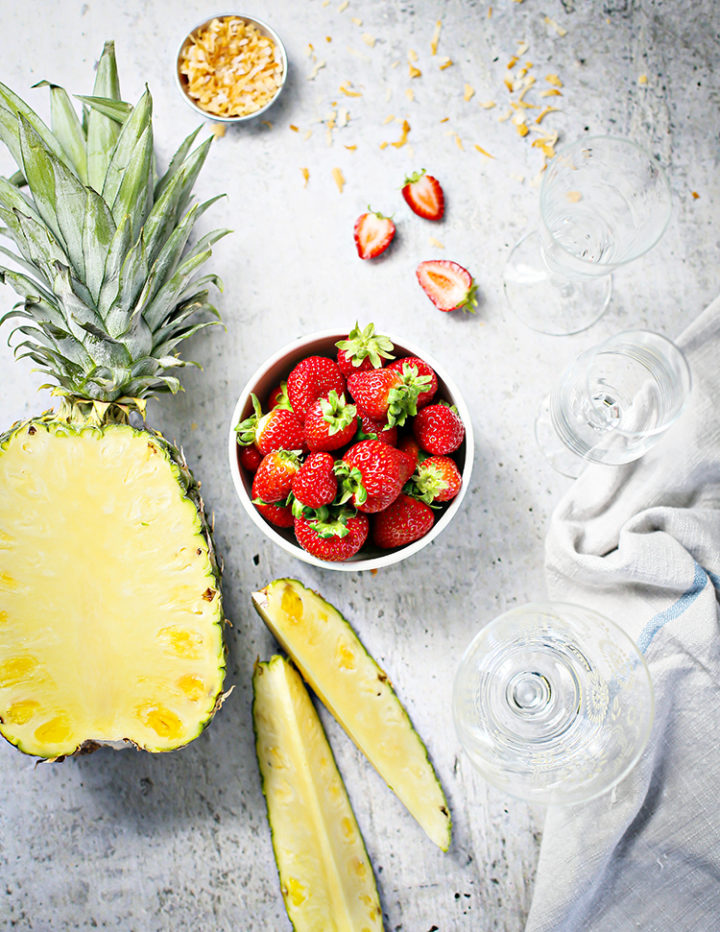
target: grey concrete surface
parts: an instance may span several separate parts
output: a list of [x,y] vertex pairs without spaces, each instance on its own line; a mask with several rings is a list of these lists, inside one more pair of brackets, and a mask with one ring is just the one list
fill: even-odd
[[[718,290],[718,14],[714,0],[687,3],[646,0],[486,2],[268,0],[242,8],[274,25],[286,42],[291,68],[287,92],[262,123],[232,129],[214,145],[198,186],[200,196],[228,192],[203,223],[235,229],[217,248],[211,264],[226,282],[219,304],[227,327],[199,337],[188,350],[205,368],[186,371],[184,394],[152,403],[149,421],[183,446],[215,514],[218,547],[224,558],[231,696],[208,730],[187,749],[165,756],[107,750],[59,764],[41,765],[0,744],[0,928],[27,930],[287,930],[254,755],[250,713],[252,662],[274,651],[272,639],[250,607],[249,592],[277,575],[294,574],[345,610],[380,663],[385,665],[428,747],[447,791],[454,819],[454,841],[447,855],[436,849],[333,722],[323,717],[377,874],[387,928],[399,932],[520,930],[530,904],[543,814],[486,785],[459,754],[449,714],[452,676],[463,647],[477,629],[505,607],[543,595],[543,538],[549,514],[567,484],[537,454],[532,433],[533,412],[565,361],[616,330],[639,325],[676,335]],[[290,339],[318,328],[348,328],[356,318],[410,337],[453,371],[472,411],[477,453],[469,494],[454,525],[418,556],[374,576],[307,568],[269,544],[245,516],[233,492],[225,459],[230,412],[245,381],[260,362]],[[540,337],[508,315],[501,290],[502,266],[511,245],[535,222],[541,152],[499,119],[508,104],[504,67],[523,39],[538,82],[525,99],[558,106],[542,123],[567,142],[585,134],[623,134],[645,145],[668,169],[674,197],[674,215],[664,238],[651,253],[617,274],[610,311],[593,329],[570,338]],[[0,78],[47,113],[46,91],[28,89],[43,77],[85,94],[104,39],[115,38],[124,97],[134,102],[147,81],[154,95],[158,146],[161,161],[198,122],[173,85],[173,58],[184,29],[215,10],[197,1],[1,2],[4,47]],[[421,292],[413,275],[417,262],[435,256],[455,259],[470,269],[480,283],[481,304],[476,317],[439,313]],[[15,363],[3,337],[0,347],[0,407],[6,424],[50,406],[27,363]],[[411,215],[398,192],[405,173],[422,166],[441,178],[447,194],[447,217],[435,227]],[[373,264],[356,258],[352,224],[368,203],[396,217],[398,237],[387,257]],[[347,107],[350,121],[328,140],[322,121],[336,107]],[[563,80],[562,97],[539,98],[550,72]],[[406,147],[378,146],[400,138],[400,122],[383,122],[390,114],[411,124]],[[326,64],[312,81],[308,42]],[[408,77],[408,50],[416,50],[422,77]],[[437,57],[429,52],[437,19],[442,21]],[[345,97],[338,88],[349,80],[363,97]],[[340,167],[347,182],[340,194],[331,175]],[[16,299],[4,288],[2,311]],[[454,63],[440,71],[442,55]]]

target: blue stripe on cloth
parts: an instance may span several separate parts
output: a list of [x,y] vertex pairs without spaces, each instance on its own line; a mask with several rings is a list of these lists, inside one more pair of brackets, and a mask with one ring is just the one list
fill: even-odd
[[641,652],[645,653],[653,639],[663,626],[683,614],[696,599],[708,583],[709,575],[699,564],[695,562],[695,572],[692,585],[680,598],[667,609],[657,614],[646,623],[638,638],[638,646]]
[[720,594],[720,576],[708,570],[706,570],[707,575],[711,582],[715,588]]

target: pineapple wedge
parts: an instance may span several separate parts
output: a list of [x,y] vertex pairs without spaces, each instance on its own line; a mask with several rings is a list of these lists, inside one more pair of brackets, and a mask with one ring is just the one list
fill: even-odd
[[347,621],[331,604],[296,580],[283,577],[251,596],[254,606],[276,638],[291,657],[307,682],[434,842],[443,850],[448,850],[451,837],[451,819],[446,799],[422,741],[413,727],[405,709],[397,697],[387,676],[368,653]]
[[381,910],[373,873],[356,820],[318,715],[298,673],[285,658],[275,654],[269,662],[256,662],[253,680],[253,713],[257,754],[283,896],[288,915],[296,932],[372,932],[383,928]]

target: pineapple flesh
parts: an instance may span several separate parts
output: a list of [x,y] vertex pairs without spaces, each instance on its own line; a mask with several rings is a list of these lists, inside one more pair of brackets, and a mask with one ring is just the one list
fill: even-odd
[[134,108],[121,99],[113,43],[105,43],[92,95],[84,98],[81,118],[63,89],[51,84],[51,128],[8,88],[0,83],[0,136],[19,166],[13,179],[0,178],[0,231],[15,248],[0,247],[12,264],[0,267],[0,279],[23,299],[2,319],[17,318],[15,354],[29,358],[49,377],[59,408],[11,427],[0,440],[0,733],[21,751],[52,760],[103,743],[129,742],[153,752],[184,746],[201,732],[220,704],[225,667],[219,570],[198,487],[179,450],[144,424],[146,401],[157,393],[178,391],[179,343],[218,319],[207,295],[219,279],[197,272],[225,230],[216,230],[189,244],[194,223],[214,200],[192,204],[191,190],[208,152],[209,139],[193,148],[197,130],[181,144],[165,173],[157,179],[154,164],[151,97],[147,90]]

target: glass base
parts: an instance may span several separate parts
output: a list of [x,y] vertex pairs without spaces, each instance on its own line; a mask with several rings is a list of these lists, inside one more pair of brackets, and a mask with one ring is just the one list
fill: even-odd
[[522,238],[512,250],[504,271],[504,291],[510,308],[525,325],[536,331],[551,335],[567,335],[583,331],[599,320],[607,309],[612,291],[612,276],[608,274],[596,277],[565,279],[551,272],[543,259],[540,237],[537,231],[533,231]]
[[574,479],[578,477],[588,465],[588,461],[568,448],[560,439],[553,425],[550,410],[550,399],[548,395],[544,400],[540,407],[535,423],[535,435],[536,441],[542,453],[555,470],[563,475]]

